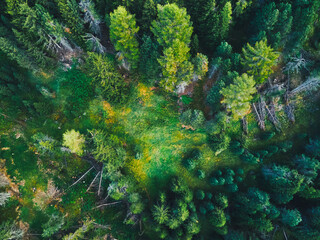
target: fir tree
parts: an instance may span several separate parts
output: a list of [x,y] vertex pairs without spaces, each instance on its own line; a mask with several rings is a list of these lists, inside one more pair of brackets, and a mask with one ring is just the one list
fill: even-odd
[[139,45],[135,35],[139,32],[139,27],[136,27],[136,22],[134,16],[127,12],[125,8],[120,5],[114,12],[110,14],[111,19],[110,32],[110,37],[114,44],[116,50],[121,52],[131,65],[132,69],[136,69],[138,65],[139,53]]

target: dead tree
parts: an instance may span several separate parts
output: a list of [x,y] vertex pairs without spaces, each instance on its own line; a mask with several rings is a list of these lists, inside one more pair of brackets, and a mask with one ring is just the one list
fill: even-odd
[[265,106],[268,114],[268,117],[269,119],[278,131],[281,129],[280,123],[276,115],[275,107],[274,104],[273,100],[272,100],[269,105],[269,108],[267,105]]
[[243,130],[246,135],[248,134],[248,125],[247,121],[246,116],[242,118],[242,126]]
[[79,179],[70,186],[71,188],[73,186],[83,179],[94,167],[91,167],[87,172],[82,175]]
[[313,90],[318,89],[316,88],[320,87],[320,78],[318,77],[311,77],[306,80],[308,81],[306,81],[294,89],[290,92],[290,96],[292,96],[301,92]]
[[91,183],[86,191],[87,193],[93,185],[100,173],[101,175],[101,172],[100,172],[98,172]]
[[261,130],[265,130],[265,126],[266,110],[266,104],[263,97],[260,96],[260,99],[256,106],[255,102],[254,104],[253,102],[253,108],[255,112],[257,121],[258,121],[258,124]]

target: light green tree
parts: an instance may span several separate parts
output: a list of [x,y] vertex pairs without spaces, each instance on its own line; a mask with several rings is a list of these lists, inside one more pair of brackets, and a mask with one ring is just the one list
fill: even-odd
[[262,41],[256,42],[254,46],[248,45],[242,49],[243,55],[241,62],[248,70],[248,74],[253,75],[257,83],[262,83],[266,81],[269,76],[273,73],[273,68],[277,63],[277,59],[279,58],[280,54],[276,52],[270,47],[267,44],[267,40],[260,40]]
[[223,39],[227,37],[229,30],[230,24],[232,20],[232,9],[231,2],[227,2],[224,6],[221,12],[220,19],[220,24],[221,26],[220,31],[221,39]]
[[[181,42],[177,39],[174,39],[171,47],[164,49],[163,55],[157,60],[162,68],[163,79],[160,81],[160,85],[168,91],[172,91],[175,89],[176,85],[180,80],[187,79],[191,79],[193,67],[188,61],[189,55],[188,56],[189,49],[185,43]],[[186,78],[185,75],[189,76]],[[183,74],[180,73],[183,72]]]
[[81,156],[83,153],[85,145],[85,140],[83,135],[73,129],[66,131],[63,135],[63,146],[68,147],[71,151],[72,152],[77,154]]
[[222,101],[222,103],[226,104],[227,110],[231,111],[234,119],[239,119],[243,117],[249,113],[250,107],[250,102],[253,98],[252,94],[256,93],[255,82],[252,76],[248,76],[247,74],[243,74],[234,79],[234,83],[224,88],[220,92],[224,98]]
[[188,47],[191,41],[191,37],[193,28],[191,27],[190,17],[187,13],[185,8],[180,8],[175,4],[167,4],[163,6],[158,4],[158,19],[152,22],[152,26],[151,30],[155,36],[158,42],[163,48],[163,56],[158,60],[162,68],[163,79],[160,81],[160,85],[168,91],[172,91],[175,89],[179,82],[184,81],[186,82],[191,80],[193,72],[193,67],[189,60],[189,54],[190,48]]
[[169,217],[169,211],[168,207],[167,207],[163,205],[154,205],[152,212],[153,216],[153,217],[159,224],[163,224],[168,221]]
[[180,8],[175,4],[167,4],[163,6],[161,5],[157,5],[158,11],[158,19],[152,22],[152,26],[151,30],[157,39],[160,45],[165,48],[169,47],[173,44],[173,40],[177,39],[181,42],[186,44],[187,46],[190,44],[192,32],[193,30],[192,25],[190,21],[190,17],[187,13],[185,8]]
[[139,29],[136,25],[136,21],[134,15],[130,14],[123,6],[119,6],[114,12],[110,14],[110,22],[111,20],[110,29],[110,38],[114,45],[116,50],[121,52],[131,65],[133,69],[137,68],[139,56],[139,44],[136,38],[136,34],[138,33]]

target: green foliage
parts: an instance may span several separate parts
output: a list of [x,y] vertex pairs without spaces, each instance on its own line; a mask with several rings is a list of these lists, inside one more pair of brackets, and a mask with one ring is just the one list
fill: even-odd
[[295,194],[300,190],[302,182],[304,181],[304,177],[297,172],[296,170],[292,170],[285,166],[279,166],[274,164],[270,166],[264,166],[262,169],[262,173],[264,177],[267,186],[269,190],[273,193],[273,197],[275,201],[281,204],[289,202],[292,198],[294,194]]
[[205,177],[205,172],[202,170],[198,170],[197,173],[197,177],[200,179],[204,179]]
[[154,83],[155,80],[159,78],[160,72],[160,68],[159,64],[157,60],[159,57],[158,48],[158,44],[153,42],[150,36],[144,35],[142,38],[142,44],[140,50],[140,62],[144,64],[139,65],[140,72],[143,73],[144,76],[147,82]]
[[159,5],[157,6],[158,12],[157,20],[152,22],[152,26],[151,30],[157,39],[158,43],[165,49],[172,46],[175,40],[179,43],[184,44],[186,47],[190,44],[192,32],[193,28],[192,28],[190,20],[190,16],[188,16],[185,8],[180,8],[175,4],[167,4],[163,6]]
[[82,37],[84,34],[84,28],[82,20],[80,19],[79,8],[77,2],[74,0],[55,0],[62,18],[67,27],[65,31],[72,36],[73,39],[82,47],[85,45]]
[[183,80],[189,81],[192,76],[193,66],[188,60],[189,56],[188,53],[190,49],[184,42],[180,42],[178,39],[174,39],[171,45],[163,50],[163,55],[157,60],[162,68],[162,72],[163,78],[160,82],[160,86],[164,88],[165,90],[170,91],[174,91],[176,86]]
[[190,44],[192,32],[192,28],[190,18],[187,14],[185,8],[180,8],[175,4],[169,4],[162,6],[158,4],[158,16],[157,21],[153,21],[151,30],[155,36],[158,42],[163,49],[163,56],[157,60],[162,68],[163,79],[160,81],[160,85],[168,91],[173,91],[179,82],[183,81],[187,82],[191,79],[193,72],[193,67],[189,61],[189,49],[188,45]]
[[294,227],[298,225],[302,220],[300,213],[297,209],[289,210],[291,209],[282,209],[281,212],[281,221],[285,226]]
[[0,233],[3,240],[10,240],[15,239],[20,240],[18,239],[23,239],[24,232],[15,225],[17,224],[8,221],[7,222],[3,222],[0,226]]
[[157,10],[155,2],[152,0],[146,0],[144,3],[142,12],[141,23],[141,29],[144,33],[146,32],[150,32],[151,22],[155,20],[157,14]]
[[275,52],[272,48],[268,46],[266,40],[260,40],[262,41],[256,42],[254,46],[248,45],[242,49],[243,55],[241,62],[247,70],[248,74],[254,76],[254,80],[259,84],[264,83],[267,79],[273,72],[272,68],[277,64],[277,60],[279,57],[279,53]]
[[159,224],[163,224],[167,222],[169,218],[169,209],[163,205],[157,206],[159,205],[154,205],[152,212],[153,216],[153,217]]
[[189,125],[196,129],[203,128],[205,122],[205,118],[201,110],[192,110],[190,109],[182,113],[181,118],[181,122],[185,125]]
[[110,27],[110,37],[114,45],[116,50],[121,52],[131,65],[132,69],[136,69],[138,65],[139,55],[139,44],[136,38],[136,34],[139,32],[139,27],[136,27],[136,22],[134,16],[127,12],[125,8],[120,5],[114,12],[110,14],[110,18],[111,22]]
[[235,79],[234,80],[234,84],[232,84],[227,87],[222,89],[220,92],[224,97],[222,101],[222,103],[226,104],[228,111],[231,111],[234,119],[239,119],[247,115],[250,109],[250,102],[253,98],[253,96],[252,95],[256,93],[255,84],[253,77],[247,75],[247,74],[243,74]]
[[96,88],[96,92],[102,94],[108,101],[115,102],[119,102],[123,101],[126,97],[125,90],[125,84],[123,79],[119,73],[116,70],[114,66],[114,62],[107,57],[96,53],[88,53],[88,57],[86,58],[86,62],[84,66],[84,69],[88,75],[93,79],[92,84]]
[[307,180],[308,183],[312,181],[318,176],[318,172],[320,169],[320,162],[316,159],[312,159],[304,155],[300,155],[302,156],[296,156],[294,160],[294,162],[295,166],[299,173],[300,174],[304,176]]
[[46,223],[42,225],[43,230],[42,237],[50,237],[56,233],[60,230],[64,223],[64,218],[59,216],[60,215],[51,215],[47,223]]
[[317,139],[309,139],[309,144],[307,144],[305,148],[307,153],[315,157],[319,157],[320,155],[320,141]]
[[218,227],[223,227],[226,223],[226,217],[223,211],[224,210],[218,209],[220,208],[215,208],[211,213],[210,218],[209,220],[212,225],[212,226],[216,227],[220,228]]
[[125,161],[126,152],[122,145],[121,141],[117,136],[112,134],[108,134],[101,130],[93,130],[89,133],[91,133],[93,140],[94,144],[94,148],[93,153],[95,157],[95,159],[105,164],[105,167],[108,171],[110,173],[118,171],[119,168],[123,167],[123,165]]
[[85,145],[85,140],[83,135],[73,129],[66,131],[63,135],[63,145],[71,150],[71,152],[75,153],[81,156],[83,154]]
[[73,67],[70,71],[64,72],[59,80],[61,81],[61,91],[63,91],[65,99],[63,104],[67,114],[72,114],[70,115],[76,116],[83,113],[83,112],[87,106],[89,100],[92,96],[93,88],[91,81],[85,74],[75,67]]

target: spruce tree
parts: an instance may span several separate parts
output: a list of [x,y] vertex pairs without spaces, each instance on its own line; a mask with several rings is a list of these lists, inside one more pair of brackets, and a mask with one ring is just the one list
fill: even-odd
[[120,5],[114,12],[110,14],[111,21],[110,30],[110,37],[114,45],[116,50],[121,52],[131,65],[132,69],[136,69],[138,65],[139,55],[139,44],[136,38],[136,36],[139,30],[139,27],[136,27],[136,22],[134,16],[127,12],[125,8]]
[[242,49],[243,55],[241,62],[247,70],[248,74],[253,76],[255,81],[260,84],[265,82],[267,79],[273,72],[272,68],[277,64],[277,60],[279,57],[279,53],[275,52],[272,48],[268,46],[266,40],[262,40],[258,42],[257,41],[253,47],[248,42],[247,46]]
[[234,83],[225,88],[220,91],[224,98],[221,102],[225,104],[228,111],[232,112],[233,118],[235,119],[239,119],[243,117],[249,113],[250,107],[250,102],[253,98],[252,94],[256,93],[255,82],[252,77],[246,74],[242,74],[242,75],[234,79]]

